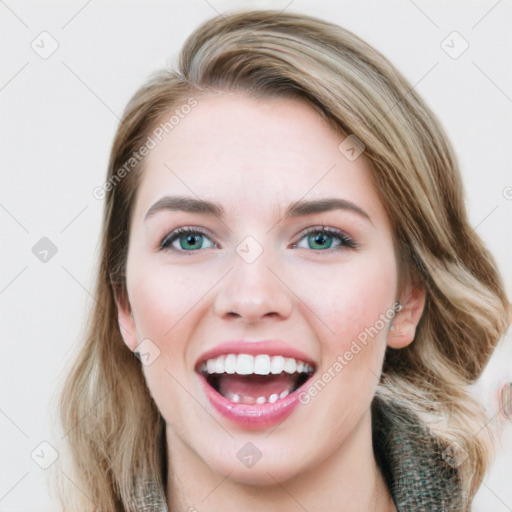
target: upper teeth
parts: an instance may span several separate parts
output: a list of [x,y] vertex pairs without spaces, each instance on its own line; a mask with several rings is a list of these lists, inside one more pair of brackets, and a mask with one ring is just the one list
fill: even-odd
[[201,371],[210,374],[221,373],[245,375],[256,374],[260,375],[277,374],[284,372],[291,374],[296,373],[309,372],[313,372],[313,367],[305,362],[292,358],[288,358],[281,356],[271,356],[263,354],[254,356],[247,354],[227,354],[216,358],[208,359],[201,367]]

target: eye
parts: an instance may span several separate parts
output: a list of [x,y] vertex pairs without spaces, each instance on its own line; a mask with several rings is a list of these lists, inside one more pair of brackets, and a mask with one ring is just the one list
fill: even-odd
[[[293,244],[293,248],[306,248],[319,250],[323,251],[327,250],[347,248],[356,248],[357,244],[354,240],[342,231],[337,229],[320,226],[310,228],[302,233],[298,243]],[[212,241],[206,233],[196,228],[178,228],[167,235],[162,241],[159,248],[162,250],[172,250],[180,252],[195,252],[201,249],[217,247],[218,245]],[[305,239],[305,245],[301,242]]]
[[[294,248],[306,248],[322,250],[349,248],[356,248],[357,246],[356,242],[350,237],[340,230],[334,228],[318,227],[313,227],[303,232],[299,242],[293,245]],[[306,245],[300,243],[304,240]]]
[[[160,245],[160,250],[169,250],[192,252],[202,249],[218,246],[210,240],[206,233],[194,228],[179,228],[168,234],[162,241]],[[179,249],[176,245],[175,241],[179,245]]]

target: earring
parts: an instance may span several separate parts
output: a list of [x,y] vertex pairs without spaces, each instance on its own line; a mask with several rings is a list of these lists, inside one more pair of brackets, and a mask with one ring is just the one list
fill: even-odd
[[402,304],[400,302],[396,302],[394,308],[396,313],[399,313],[403,308]]

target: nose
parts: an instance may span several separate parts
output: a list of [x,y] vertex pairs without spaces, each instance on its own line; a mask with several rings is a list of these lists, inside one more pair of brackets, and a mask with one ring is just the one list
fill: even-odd
[[256,324],[266,319],[283,320],[291,315],[293,304],[293,293],[286,285],[286,281],[279,270],[280,266],[274,260],[270,261],[264,252],[256,261],[249,263],[235,253],[233,268],[220,283],[214,306],[215,312],[219,317],[226,319],[230,318],[249,324]]

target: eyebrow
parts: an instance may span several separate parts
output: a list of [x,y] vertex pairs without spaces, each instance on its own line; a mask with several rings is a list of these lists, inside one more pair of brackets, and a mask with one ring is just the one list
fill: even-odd
[[[205,200],[182,196],[165,196],[159,200],[149,208],[145,216],[144,220],[146,220],[158,212],[163,211],[182,211],[186,212],[213,215],[222,219],[225,213],[224,209],[220,204]],[[284,214],[283,219],[287,219],[302,216],[336,210],[346,210],[354,212],[363,218],[371,222],[370,216],[360,207],[348,200],[337,198],[326,198],[324,199],[307,201],[301,200],[291,203]]]

